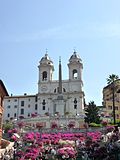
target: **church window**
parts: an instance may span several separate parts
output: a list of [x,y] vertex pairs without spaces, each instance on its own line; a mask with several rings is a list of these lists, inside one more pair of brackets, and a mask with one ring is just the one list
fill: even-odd
[[78,77],[78,73],[76,69],[74,69],[73,72],[73,79],[77,79]]
[[77,105],[75,103],[74,105],[74,109],[77,109]]
[[[57,89],[55,87],[54,92],[55,93],[59,92],[59,88],[58,86]],[[63,88],[63,92],[66,92],[66,90],[67,89]]]
[[45,107],[46,103],[44,98],[42,103],[43,107],[42,105],[43,109],[44,111],[45,109]]
[[75,98],[74,100],[74,104],[77,104],[77,99]]
[[16,113],[14,113],[14,119],[16,117]]
[[46,103],[44,98],[42,104],[45,105]]
[[45,106],[43,106],[43,110],[45,110]]
[[7,117],[10,117],[10,114],[8,113]]
[[45,81],[47,80],[47,72],[45,70],[42,74],[42,80]]
[[66,92],[66,90],[67,89],[63,88],[63,92]]
[[74,102],[74,109],[77,109],[77,99],[75,97]]

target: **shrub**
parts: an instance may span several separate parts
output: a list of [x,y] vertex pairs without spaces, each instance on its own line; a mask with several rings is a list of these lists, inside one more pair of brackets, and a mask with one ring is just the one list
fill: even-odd
[[101,124],[91,123],[88,125],[91,127],[101,127]]
[[[117,123],[120,127],[120,119],[116,119],[116,125]],[[110,124],[114,125],[114,121],[112,119]]]
[[11,123],[5,123],[4,125],[3,123],[3,128],[5,133],[9,132],[7,131],[13,128],[13,124]]

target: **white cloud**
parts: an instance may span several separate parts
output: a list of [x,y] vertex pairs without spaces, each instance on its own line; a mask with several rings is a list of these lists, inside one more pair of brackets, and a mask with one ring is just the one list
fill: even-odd
[[116,37],[120,38],[120,24],[110,23],[101,24],[95,23],[87,23],[89,24],[80,25],[76,24],[59,26],[42,30],[39,31],[28,35],[26,35],[20,38],[20,40],[30,40],[47,39],[73,39],[90,38],[105,38]]
[[90,23],[86,24],[79,24],[81,25],[77,24],[67,25],[57,26],[52,28],[48,28],[43,30],[32,32],[28,34],[14,35],[9,35],[3,39],[1,37],[1,41],[13,41],[17,42],[32,41],[46,39],[69,39],[67,40],[73,39],[90,38],[88,39],[99,38],[110,38],[115,37],[120,38],[120,24],[114,23],[106,23],[102,24],[98,23]]
[[107,37],[105,38],[114,37],[120,37],[120,24],[114,23],[108,23],[104,24],[93,24],[93,26],[91,26],[91,30],[94,34],[95,35],[99,37]]

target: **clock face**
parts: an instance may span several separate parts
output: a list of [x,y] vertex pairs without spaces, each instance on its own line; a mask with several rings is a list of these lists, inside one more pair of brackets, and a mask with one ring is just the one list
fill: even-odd
[[45,85],[41,87],[42,92],[43,91],[47,91],[47,85],[46,87]]

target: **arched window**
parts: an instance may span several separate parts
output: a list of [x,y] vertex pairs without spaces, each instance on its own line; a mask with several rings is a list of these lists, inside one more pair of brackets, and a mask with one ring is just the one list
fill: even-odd
[[44,98],[43,100],[42,105],[43,110],[45,110],[46,103]]
[[56,87],[54,90],[54,93],[56,93]]
[[76,69],[74,69],[73,72],[73,79],[77,79],[78,77],[78,73]]
[[[58,93],[59,91],[59,87],[58,87],[54,89],[54,93]],[[63,92],[66,92],[66,89],[64,88],[62,88]]]
[[67,89],[63,88],[63,92],[66,92],[66,90]]
[[77,99],[75,97],[74,102],[74,109],[77,109]]
[[14,117],[16,117],[16,113],[14,113]]
[[42,80],[45,81],[47,80],[47,72],[45,70],[42,74]]

